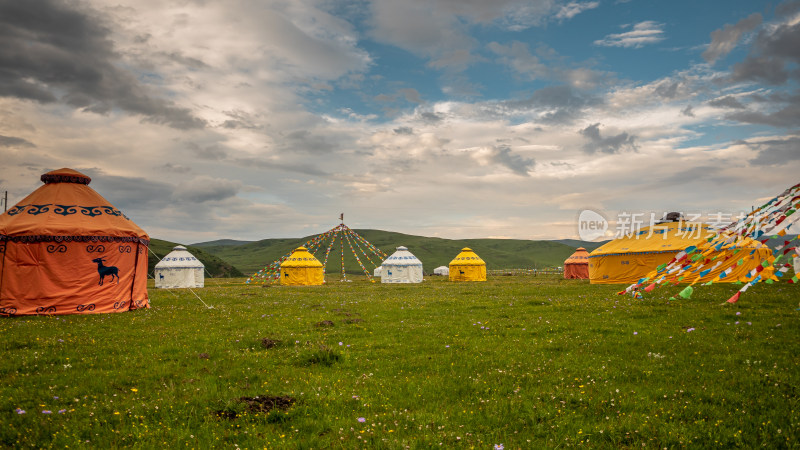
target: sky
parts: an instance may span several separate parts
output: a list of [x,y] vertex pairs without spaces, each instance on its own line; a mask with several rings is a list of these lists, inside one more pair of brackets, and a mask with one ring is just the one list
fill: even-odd
[[488,238],[547,239],[578,238],[578,214],[590,209],[610,221],[609,235],[632,213],[659,216],[668,211],[726,219],[765,202],[800,181],[800,3],[751,0],[600,0],[594,1],[522,0],[86,0],[0,0],[0,192],[8,190],[9,208],[41,185],[40,174],[66,166],[91,176],[91,186],[155,238],[187,243],[226,239],[252,240],[313,235],[336,226],[341,212],[349,226],[447,238]]

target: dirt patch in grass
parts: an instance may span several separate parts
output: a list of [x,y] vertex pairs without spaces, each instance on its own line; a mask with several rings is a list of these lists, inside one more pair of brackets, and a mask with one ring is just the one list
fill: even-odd
[[288,396],[258,396],[254,397],[241,397],[239,401],[247,404],[247,410],[251,412],[257,412],[268,413],[274,409],[283,410],[285,411],[295,403],[296,399]]
[[211,356],[207,353],[203,352],[198,354],[198,358],[203,359],[209,359],[210,357]]
[[334,326],[334,322],[330,320],[325,320],[315,324],[316,327],[332,327]]
[[288,396],[269,396],[265,395],[252,397],[243,396],[234,401],[239,404],[244,404],[244,411],[238,409],[240,408],[229,407],[225,409],[215,411],[215,415],[221,419],[226,419],[230,420],[238,418],[241,413],[269,413],[273,411],[286,411],[296,402],[295,398]]
[[268,338],[262,338],[260,341],[262,347],[266,349],[274,348],[275,347],[281,344],[281,341],[276,339]]
[[363,320],[359,318],[349,318],[344,321],[347,324],[358,323],[363,322]]

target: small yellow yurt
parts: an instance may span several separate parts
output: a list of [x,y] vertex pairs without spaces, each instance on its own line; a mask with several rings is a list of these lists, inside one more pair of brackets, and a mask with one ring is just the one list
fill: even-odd
[[[591,284],[624,284],[635,283],[662,264],[670,262],[680,251],[694,246],[701,247],[708,244],[708,239],[715,231],[706,224],[679,222],[667,222],[643,228],[629,236],[625,236],[611,241],[591,252],[589,256],[589,276]],[[713,261],[709,260],[703,265],[706,269],[694,274],[687,274],[686,282],[699,281],[732,282],[749,280],[747,276],[750,271],[760,265],[763,259],[769,259],[773,253],[768,247],[759,242],[747,237],[740,237],[737,241],[718,248],[719,253]],[[732,268],[731,273],[717,281],[717,276],[728,268]],[[771,277],[774,269],[770,267],[764,269],[764,277]]]
[[324,271],[322,263],[315,257],[304,247],[299,247],[292,252],[291,256],[281,263],[281,285],[322,285],[324,281]]
[[461,252],[449,263],[449,281],[486,281],[486,264],[482,259],[469,248],[463,248]]

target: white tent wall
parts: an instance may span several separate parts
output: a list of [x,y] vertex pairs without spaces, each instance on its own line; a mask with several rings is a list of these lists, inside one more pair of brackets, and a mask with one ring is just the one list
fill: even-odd
[[419,283],[423,281],[423,269],[422,265],[406,266],[401,266],[385,265],[382,270],[381,281],[383,283]]
[[156,265],[154,270],[155,284],[155,288],[199,288],[204,287],[204,265],[195,257],[183,246],[176,246],[171,253],[166,256]]
[[395,253],[382,262],[380,275],[382,283],[419,283],[423,281],[423,269],[422,262],[411,253],[410,253],[406,247],[400,246]]
[[434,269],[434,275],[445,276],[449,276],[449,267],[445,266],[441,266]]
[[381,277],[382,275],[382,266],[379,266],[375,268],[373,273],[373,277]]

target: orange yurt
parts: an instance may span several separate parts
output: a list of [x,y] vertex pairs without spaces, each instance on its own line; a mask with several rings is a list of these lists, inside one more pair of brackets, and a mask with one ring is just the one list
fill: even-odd
[[89,186],[91,178],[72,169],[60,169],[41,175],[43,185],[0,216],[0,315],[79,314],[121,312],[150,306],[146,289],[149,235]]
[[573,254],[564,261],[564,279],[589,279],[588,259],[589,255],[588,251],[584,247],[579,247]]

